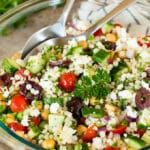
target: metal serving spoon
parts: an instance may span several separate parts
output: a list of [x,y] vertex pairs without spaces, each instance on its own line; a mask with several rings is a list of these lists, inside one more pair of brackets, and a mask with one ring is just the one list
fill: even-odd
[[67,18],[72,7],[75,1],[76,0],[66,0],[66,3],[62,14],[56,22],[56,23],[53,24],[43,28],[36,32],[28,39],[23,48],[21,51],[22,51],[22,54],[21,59],[24,59],[28,53],[30,53],[32,50],[34,48],[41,43],[51,38],[60,37],[65,37],[66,35],[65,26]]
[[88,36],[98,29],[101,27],[99,26],[101,26],[111,19],[116,15],[126,8],[134,2],[136,1],[134,0],[123,0],[119,5],[110,12],[103,18],[100,20],[94,25],[85,32],[82,34],[78,36],[72,36],[62,37],[64,38],[60,37],[59,39],[59,37],[51,39],[48,40],[40,45],[40,47],[47,44],[50,45],[63,45],[67,44],[68,40],[70,40],[74,39],[78,41],[81,40],[86,40]]

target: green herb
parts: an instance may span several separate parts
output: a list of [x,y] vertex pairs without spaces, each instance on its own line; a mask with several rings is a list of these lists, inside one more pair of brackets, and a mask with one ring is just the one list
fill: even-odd
[[89,98],[96,97],[97,99],[101,99],[106,97],[110,92],[110,87],[109,82],[110,84],[111,79],[109,75],[106,71],[102,69],[98,69],[97,72],[97,74],[92,76],[92,79],[91,79],[87,76],[82,76],[81,79],[81,83],[77,83],[75,88],[74,95],[78,97],[79,97],[84,100],[84,99]]
[[63,100],[62,98],[45,98],[44,101],[45,104],[49,104],[56,103],[60,104],[62,107],[64,105]]
[[0,14],[2,14],[13,8],[22,3],[28,0],[1,0],[0,3]]

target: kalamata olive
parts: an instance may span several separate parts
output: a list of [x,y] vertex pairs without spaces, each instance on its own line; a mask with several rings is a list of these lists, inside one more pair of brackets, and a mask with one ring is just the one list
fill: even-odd
[[150,107],[150,91],[142,87],[137,91],[135,98],[136,105],[138,109],[143,110],[145,108]]
[[13,77],[13,75],[9,73],[5,73],[4,75],[0,76],[0,82],[5,86],[10,87],[12,83],[11,77]]
[[57,67],[55,66],[61,67],[59,66],[64,67],[66,68],[69,67],[70,63],[71,65],[71,60],[61,60],[57,61],[53,61],[49,63],[49,66],[52,67]]
[[102,43],[105,47],[107,49],[111,50],[115,50],[116,48],[116,43],[115,42],[107,41],[102,41]]
[[43,90],[41,86],[37,83],[33,82],[35,81],[26,80],[24,84],[20,85],[20,94],[24,95],[30,102],[35,99],[41,99],[42,98]]
[[68,100],[67,107],[68,109],[72,114],[74,118],[78,118],[81,114],[81,108],[83,107],[83,103],[81,99],[82,98],[77,97],[73,97],[69,102]]
[[146,76],[147,74],[146,79],[149,79],[150,81],[150,69],[149,67],[146,71]]

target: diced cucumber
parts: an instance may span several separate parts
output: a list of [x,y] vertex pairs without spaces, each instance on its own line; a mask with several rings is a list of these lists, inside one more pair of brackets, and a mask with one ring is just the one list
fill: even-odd
[[118,65],[118,66],[113,67],[113,68],[110,72],[110,74],[112,78],[112,80],[118,80],[121,76],[123,74],[128,72],[129,71],[128,66],[123,60],[121,60]]
[[20,121],[23,119],[23,112],[18,112],[16,116],[17,120]]
[[146,128],[150,127],[150,119],[149,118],[150,114],[150,110],[148,109],[144,109],[139,117],[138,126],[140,128]]
[[2,62],[2,66],[3,70],[7,73],[14,73],[19,69],[19,65],[13,60],[8,58],[4,58]]
[[105,24],[102,28],[103,33],[110,33],[115,26],[115,25],[109,22]]
[[49,124],[48,123],[47,121],[42,121],[39,126],[41,129],[44,129],[45,125]]
[[94,54],[93,53],[93,57],[92,57],[94,61],[98,63],[102,63],[107,62],[110,56],[110,53],[102,49],[101,50]]
[[28,137],[32,139],[36,137],[40,134],[40,128],[36,126],[34,127],[33,127],[29,130],[28,135]]
[[143,135],[141,139],[147,143],[148,144],[150,144],[150,130],[147,130]]
[[49,117],[49,129],[52,131],[56,129],[58,129],[62,128],[63,124],[65,120],[65,116],[63,115],[54,114],[50,114]]
[[81,147],[82,149],[82,145],[81,144],[78,144],[74,145],[74,150],[82,150]]
[[2,105],[0,105],[0,114],[1,114],[6,110],[6,106]]
[[45,66],[47,62],[47,56],[44,54],[39,54],[35,56],[31,56],[26,63],[26,69],[30,71],[34,74],[37,74],[42,71],[42,70]]
[[90,107],[84,107],[81,109],[82,115],[83,117],[92,116],[96,118],[101,118],[105,116],[105,113],[103,109],[97,109]]
[[124,140],[127,144],[128,146],[135,149],[139,149],[143,148],[146,144],[144,141],[137,137],[133,136],[129,136],[125,138],[124,139]]
[[78,46],[70,48],[67,54],[68,55],[78,54],[82,54],[83,52],[83,48],[81,46]]
[[88,145],[85,143],[83,143],[82,146],[82,150],[89,150]]

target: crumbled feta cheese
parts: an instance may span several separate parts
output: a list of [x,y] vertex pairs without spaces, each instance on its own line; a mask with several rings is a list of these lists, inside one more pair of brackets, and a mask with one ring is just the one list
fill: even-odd
[[142,87],[143,87],[148,90],[150,90],[150,85],[147,83],[143,81],[141,83]]
[[7,98],[9,95],[10,94],[9,91],[5,91],[3,94],[3,97]]
[[37,109],[30,109],[30,116],[34,117],[38,117],[40,114],[39,110]]
[[52,103],[50,107],[50,112],[53,113],[57,113],[60,107],[61,106],[57,103]]
[[27,84],[26,87],[27,90],[30,90],[32,88],[31,84]]
[[127,116],[131,117],[132,118],[137,118],[138,114],[136,110],[132,110],[134,109],[130,106],[127,106],[126,109]]
[[103,149],[104,147],[103,142],[102,144],[102,139],[99,137],[95,137],[94,139],[93,137],[92,147],[98,149]]
[[133,96],[132,92],[128,90],[124,90],[119,92],[118,91],[118,95],[120,98],[124,98],[131,99]]
[[28,115],[24,115],[22,120],[21,123],[23,126],[29,126],[28,120],[29,122],[29,116]]
[[110,97],[112,100],[116,100],[117,98],[117,96],[115,92],[111,92],[110,95]]

